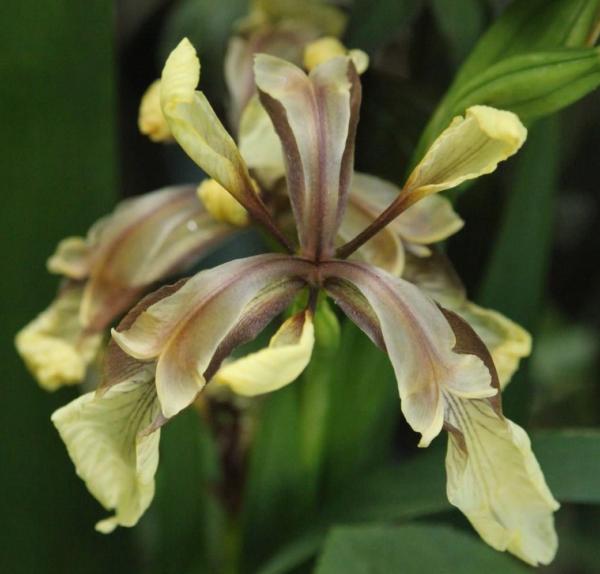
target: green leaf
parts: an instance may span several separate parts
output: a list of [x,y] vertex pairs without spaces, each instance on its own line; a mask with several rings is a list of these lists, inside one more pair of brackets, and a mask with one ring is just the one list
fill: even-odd
[[597,19],[600,5],[600,0],[517,0],[512,3],[481,39],[461,69],[455,80],[455,84],[462,84],[483,72],[489,67],[506,58],[523,53],[565,47],[582,47],[588,45],[588,40]]
[[0,68],[0,110],[3,199],[0,215],[2,234],[2,283],[0,345],[3,370],[2,394],[5,407],[1,418],[5,434],[0,446],[3,469],[0,478],[0,514],[6,522],[0,561],[2,572],[43,572],[130,573],[142,569],[131,530],[122,529],[107,537],[94,532],[94,523],[106,514],[89,494],[76,474],[64,447],[49,419],[51,412],[76,397],[76,391],[61,391],[51,395],[41,390],[25,370],[13,347],[14,334],[47,306],[55,294],[58,281],[46,273],[45,261],[63,236],[84,233],[92,222],[112,209],[117,190],[115,120],[113,4],[104,0],[78,2],[25,0],[1,3]]
[[537,432],[534,436],[534,450],[539,459],[551,489],[559,500],[563,502],[591,504],[600,504],[600,442],[600,430],[594,429],[573,429],[575,430],[552,431]]
[[405,574],[421,574],[425,572],[440,574],[479,574],[483,572],[487,574],[525,574],[529,570],[505,554],[498,553],[473,536],[448,526],[426,525],[415,525],[396,527],[385,527],[368,525],[364,526],[334,528],[328,537],[322,554],[314,574],[387,574],[394,572]]
[[[579,49],[591,46],[600,8],[600,0],[516,0],[482,37],[469,57],[458,72],[453,83],[436,109],[423,133],[413,156],[412,165],[416,164],[440,132],[447,127],[454,116],[462,113],[469,104],[484,103],[507,108],[525,116],[520,119],[525,121],[551,113],[574,102],[598,85],[598,57],[594,58],[591,48],[587,51],[588,62],[579,59],[586,51],[559,51],[566,48]],[[513,88],[523,93],[517,97],[511,96]]]
[[[360,523],[367,521],[380,524],[410,520],[415,518],[435,515],[453,508],[446,498],[444,460],[445,450],[440,443],[400,464],[382,467],[368,474],[334,496],[308,529],[278,551],[259,569],[259,574],[283,574],[290,571],[309,560],[322,546],[326,535],[335,525]],[[570,431],[546,431],[534,433],[532,437],[533,450],[537,457],[552,492],[559,501],[600,505],[600,485],[597,479],[600,472],[600,431],[583,429]]]
[[153,537],[147,541],[151,556],[151,572],[159,572],[218,571],[223,559],[221,554],[224,523],[224,515],[216,496],[219,473],[217,453],[210,432],[196,411],[188,409],[168,423],[162,431],[160,463],[158,471],[156,495],[147,517],[141,525]]
[[543,301],[546,276],[552,239],[552,228],[555,198],[558,190],[558,178],[560,170],[560,122],[556,117],[539,124],[531,129],[525,146],[515,159],[515,173],[511,185],[507,186],[508,195],[498,233],[477,300],[483,305],[497,309],[529,329],[533,328]]
[[450,2],[443,0],[431,0],[431,4],[437,23],[452,49],[454,60],[459,63],[465,58],[475,44],[482,31],[484,20],[484,7],[481,0],[454,0]]
[[392,449],[392,437],[400,412],[399,398],[394,375],[388,356],[376,347],[354,324],[347,320],[342,329],[341,345],[329,368],[331,374],[329,407],[326,438],[325,473],[326,488],[330,491],[336,491],[341,484],[386,459]]
[[242,552],[244,571],[255,572],[256,565],[261,562],[298,527],[306,512],[306,505],[302,479],[303,473],[299,435],[298,384],[294,384],[265,397],[257,421],[258,426],[253,442],[246,486],[244,494],[244,505],[241,524],[243,533]]
[[544,52],[534,52],[511,57],[501,61],[480,74],[457,91],[450,115],[460,114],[468,107],[475,104],[485,104],[513,111],[525,122],[554,113],[579,99],[600,85],[600,50],[590,49],[567,49]]

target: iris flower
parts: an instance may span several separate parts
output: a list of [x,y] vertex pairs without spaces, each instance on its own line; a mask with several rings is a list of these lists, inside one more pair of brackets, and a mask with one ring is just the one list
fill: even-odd
[[[86,394],[54,413],[53,419],[82,478],[98,501],[116,513],[96,526],[103,531],[135,524],[152,500],[161,425],[191,404],[207,384],[225,385],[242,395],[255,395],[276,390],[296,379],[310,360],[314,342],[313,316],[319,293],[327,294],[389,357],[394,368],[403,413],[410,426],[421,435],[419,445],[425,448],[444,428],[450,435],[447,458],[448,496],[492,547],[509,551],[532,564],[550,562],[557,548],[552,515],[558,506],[547,487],[524,431],[502,415],[497,371],[490,352],[463,316],[477,315],[460,293],[447,298],[455,310],[446,309],[426,280],[413,282],[355,255],[390,227],[406,251],[406,272],[425,277],[417,261],[424,246],[396,224],[404,214],[437,193],[493,171],[522,146],[527,132],[515,114],[483,106],[473,106],[441,133],[400,190],[363,229],[340,243],[339,232],[355,186],[366,183],[353,174],[354,143],[361,98],[360,80],[351,56],[339,55],[316,65],[308,74],[290,62],[268,55],[255,56],[254,76],[260,100],[274,127],[283,151],[287,187],[297,231],[296,238],[282,231],[261,198],[240,152],[198,87],[201,68],[193,46],[184,39],[166,61],[160,84],[160,102],[172,135],[192,160],[244,207],[250,217],[280,244],[281,251],[228,262],[146,296],[120,323],[106,352],[104,377],[99,392]],[[307,306],[284,321],[266,348],[233,362],[224,362],[234,348],[254,338],[303,291],[309,291]]]

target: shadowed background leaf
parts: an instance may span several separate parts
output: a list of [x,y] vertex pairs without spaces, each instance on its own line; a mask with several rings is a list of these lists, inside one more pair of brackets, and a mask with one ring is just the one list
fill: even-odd
[[72,390],[50,395],[40,390],[18,359],[12,342],[14,334],[46,306],[53,297],[58,281],[45,272],[45,261],[63,235],[83,233],[96,218],[111,209],[116,196],[116,157],[114,123],[113,18],[111,4],[102,0],[91,0],[80,3],[27,0],[1,3],[0,18],[4,25],[0,41],[0,72],[3,86],[0,92],[0,122],[4,136],[0,145],[4,194],[0,216],[3,256],[0,347],[2,354],[3,375],[2,386],[4,435],[11,438],[0,442],[0,458],[4,469],[0,476],[0,515],[8,522],[0,544],[0,571],[17,573],[44,572],[134,572],[139,566],[131,531],[123,530],[108,538],[92,530],[95,522],[107,514],[90,496],[79,479],[49,418],[52,411],[75,396]]

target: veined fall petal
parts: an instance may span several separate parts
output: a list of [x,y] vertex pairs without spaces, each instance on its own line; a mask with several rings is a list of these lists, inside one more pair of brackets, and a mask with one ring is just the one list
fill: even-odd
[[80,314],[81,323],[97,330],[104,329],[120,314],[126,310],[155,282],[183,270],[192,262],[210,251],[214,246],[233,234],[236,229],[217,221],[206,211],[197,196],[194,186],[176,186],[147,194],[122,202],[111,216],[101,220],[100,229],[92,228],[88,237],[92,252],[90,274],[85,288]]
[[449,501],[463,512],[483,539],[497,550],[507,550],[532,565],[547,564],[553,559],[557,548],[557,537],[554,528],[553,513],[559,506],[548,489],[539,465],[532,452],[530,442],[524,430],[495,411],[487,400],[464,400],[453,397],[449,399],[448,423],[454,428],[450,431],[446,464],[448,479],[447,491]]
[[160,80],[156,79],[146,90],[141,99],[138,117],[138,127],[141,133],[147,136],[154,142],[169,142],[174,140],[168,123],[162,111],[160,99]]
[[115,515],[99,522],[95,528],[104,533],[110,532],[117,526],[134,526],[151,502],[154,495],[154,477],[158,463],[160,430],[144,433],[158,415],[159,409],[153,378],[149,378],[143,382],[125,382],[112,387],[102,396],[91,393],[85,394],[55,412],[52,416],[52,420],[66,446],[77,472],[95,498],[108,510],[115,510]]
[[201,272],[190,279],[176,292],[148,307],[134,322],[131,327],[121,332],[113,331],[113,338],[126,353],[140,360],[157,359],[156,386],[163,414],[169,419],[190,404],[206,383],[205,374],[220,346],[245,318],[244,310],[265,289],[268,293],[274,286],[285,285],[285,293],[292,298],[302,286],[302,276],[310,272],[309,264],[288,256],[271,254],[251,257],[226,263],[213,269]]
[[[362,329],[364,323],[374,329],[373,316],[377,319],[381,335],[373,338],[382,339],[395,371],[403,412],[411,427],[422,435],[420,446],[428,446],[431,441],[442,430],[445,404],[444,397],[446,393],[464,398],[476,398],[489,397],[497,394],[497,389],[493,388],[489,371],[478,356],[454,353],[456,341],[454,333],[445,317],[436,304],[412,284],[374,267],[362,263],[337,261],[323,264],[322,271],[326,290],[328,278],[336,283],[336,289],[330,293],[345,308],[351,307],[356,295],[346,296],[344,290],[340,289],[339,280],[348,282],[357,290],[372,309],[366,319],[356,322]],[[361,308],[355,308],[355,313],[360,314]]]
[[255,60],[255,76],[261,102],[269,114],[283,147],[286,166],[288,191],[298,227],[298,232],[304,255],[311,257],[328,256],[344,210],[353,170],[354,142],[360,103],[360,83],[354,66],[349,58],[337,57],[318,66],[308,75],[296,66],[275,57],[259,54]]
[[[532,565],[547,564],[553,559],[557,549],[557,542],[553,514],[559,507],[548,488],[524,430],[503,416],[500,395],[487,399],[470,400],[446,394],[445,426],[449,433],[448,451],[446,460],[448,500],[463,512],[484,540],[498,550],[507,550]],[[474,353],[481,358],[489,370],[495,387],[499,385],[497,374],[491,357],[484,344],[467,322],[451,312],[443,310],[456,335],[457,341],[456,351],[460,353]]]
[[15,341],[17,349],[28,368],[43,388],[52,391],[62,386],[80,383],[84,379],[88,367],[98,353],[103,337],[102,333],[87,333],[79,321],[79,310],[83,293],[82,285],[71,284],[64,287],[51,305],[17,334]]
[[271,339],[268,347],[227,363],[218,370],[212,383],[228,386],[235,394],[246,396],[254,396],[274,391],[296,380],[309,363],[315,339],[312,313],[308,310],[296,314],[285,321]]

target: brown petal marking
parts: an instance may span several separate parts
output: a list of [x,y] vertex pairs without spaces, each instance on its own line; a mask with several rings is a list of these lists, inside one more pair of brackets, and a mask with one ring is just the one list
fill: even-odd
[[[100,397],[111,387],[134,377],[146,368],[149,363],[138,360],[126,354],[111,338],[108,344],[104,358],[102,380],[96,392]],[[171,285],[164,286],[146,296],[134,307],[128,312],[115,329],[120,332],[128,329],[142,312],[155,303],[175,293],[187,282],[189,278],[184,278]]]
[[289,305],[300,290],[306,286],[305,281],[298,279],[292,279],[283,281],[267,288],[248,304],[236,326],[232,329],[220,343],[203,375],[208,382],[219,368],[222,362],[235,348],[252,340],[262,331],[273,318],[279,314]]
[[350,282],[336,278],[332,278],[325,281],[324,287],[329,295],[333,298],[335,302],[354,323],[381,349],[386,353],[386,348],[378,318],[365,296],[355,287]]

